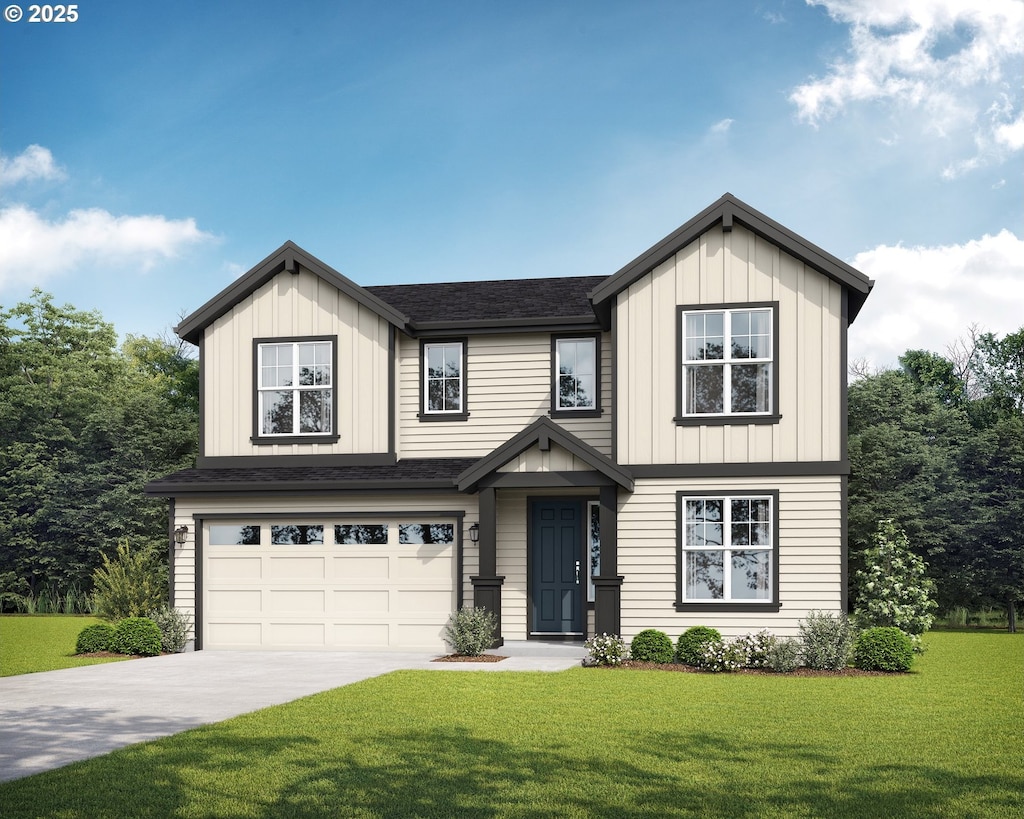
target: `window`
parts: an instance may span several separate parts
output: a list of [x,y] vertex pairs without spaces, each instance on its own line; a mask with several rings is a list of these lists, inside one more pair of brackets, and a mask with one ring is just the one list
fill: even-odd
[[679,591],[679,608],[695,603],[716,606],[733,603],[741,605],[777,603],[777,525],[775,515],[777,492],[745,496],[714,496],[678,494],[680,520]]
[[552,400],[551,415],[564,417],[579,416],[590,417],[600,415],[600,350],[599,335],[578,337],[552,337]]
[[333,430],[334,400],[333,380],[334,374],[334,342],[329,339],[303,339],[285,341],[257,342],[257,437],[312,435],[317,436],[331,434]]
[[466,340],[446,340],[433,342],[423,342],[421,347],[422,395],[422,407],[421,420],[462,420],[468,417],[466,406]]
[[681,419],[739,415],[772,417],[775,388],[775,363],[774,329],[776,309],[774,305],[759,305],[737,309],[690,310],[680,307],[681,376],[680,395]]
[[260,526],[256,524],[244,525],[215,524],[209,526],[209,541],[211,545],[260,545]]
[[418,524],[399,524],[399,543],[411,545],[437,544],[446,545],[454,542],[454,525],[450,523],[442,523],[430,524],[426,523]]
[[588,602],[593,603],[595,599],[595,588],[593,580],[600,572],[600,503],[595,501],[589,501],[587,505],[589,526],[589,551],[590,569],[588,577]]
[[271,529],[271,540],[274,545],[318,545],[323,543],[324,525],[273,525]]
[[341,545],[382,545],[388,543],[388,524],[346,524],[344,525],[335,525],[335,543]]

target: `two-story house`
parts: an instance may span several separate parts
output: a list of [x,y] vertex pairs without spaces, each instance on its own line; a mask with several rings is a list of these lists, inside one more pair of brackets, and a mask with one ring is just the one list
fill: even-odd
[[660,628],[674,637],[693,624],[707,624],[731,636],[762,628],[790,635],[810,610],[840,611],[846,604],[846,368],[848,331],[873,283],[856,270],[728,194],[613,275],[362,287],[289,242],[182,321],[176,332],[200,348],[202,441],[196,466],[149,484],[148,493],[169,498],[173,605],[194,612],[196,648],[404,648],[443,650],[443,627],[454,609],[475,603],[498,614],[501,639],[581,639],[603,631],[630,637],[644,628]]

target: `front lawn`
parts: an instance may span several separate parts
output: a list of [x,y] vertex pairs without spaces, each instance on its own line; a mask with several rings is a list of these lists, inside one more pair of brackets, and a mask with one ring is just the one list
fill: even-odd
[[690,674],[614,669],[575,669],[561,674],[422,671],[399,672],[0,786],[0,816],[120,817],[207,816],[231,817],[412,816],[1018,817],[1024,813],[1024,770],[1021,741],[1024,635],[939,633],[928,636],[929,652],[916,661],[914,674],[878,677],[813,677]]
[[74,655],[77,637],[81,630],[87,626],[101,621],[94,617],[61,615],[2,615],[0,619],[0,677],[122,660],[128,657],[99,658],[93,657],[78,657]]

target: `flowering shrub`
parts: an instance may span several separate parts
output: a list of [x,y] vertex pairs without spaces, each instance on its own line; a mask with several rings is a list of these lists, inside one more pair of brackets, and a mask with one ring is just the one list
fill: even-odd
[[747,659],[742,646],[738,641],[723,642],[722,640],[712,640],[702,644],[700,656],[696,665],[702,670],[714,672],[731,672],[745,667]]
[[777,641],[776,637],[766,630],[762,630],[754,634],[749,634],[738,637],[735,641],[736,647],[743,652],[746,658],[746,667],[753,668],[771,668],[769,661],[772,649]]
[[698,666],[703,656],[703,648],[704,644],[715,641],[722,642],[721,633],[716,629],[704,626],[693,626],[685,631],[678,639],[676,649],[676,655],[679,662],[689,665]]
[[630,658],[629,650],[624,640],[617,635],[600,634],[591,638],[583,644],[589,655],[584,660],[583,664],[587,666],[617,666]]
[[882,520],[874,536],[874,545],[864,552],[865,569],[855,573],[859,597],[854,617],[864,626],[893,626],[910,635],[920,635],[929,628],[933,621],[936,604],[933,599],[935,588],[933,581],[925,576],[927,567],[924,561],[910,550],[908,539],[904,531],[891,520]]

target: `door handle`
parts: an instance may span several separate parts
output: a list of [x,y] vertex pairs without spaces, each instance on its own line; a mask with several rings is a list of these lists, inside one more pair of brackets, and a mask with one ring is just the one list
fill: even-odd
[[578,586],[580,582],[580,569],[581,563],[578,559],[575,562],[575,581]]

